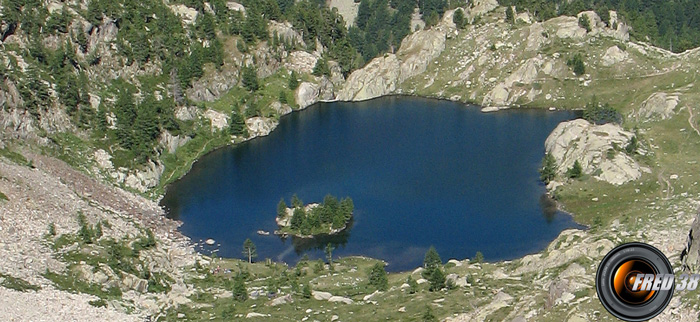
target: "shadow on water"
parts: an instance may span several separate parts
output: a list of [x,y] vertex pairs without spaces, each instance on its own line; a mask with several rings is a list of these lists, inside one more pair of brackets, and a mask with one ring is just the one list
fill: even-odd
[[279,236],[284,241],[291,240],[294,251],[297,255],[301,255],[310,250],[323,250],[329,243],[336,249],[341,248],[345,248],[350,237],[350,232],[355,221],[351,219],[346,228],[342,231],[336,234],[328,235],[330,234],[323,234],[317,235],[312,238],[302,238],[294,236],[286,237]]
[[543,215],[547,223],[551,223],[555,220],[556,216],[559,212],[556,201],[551,198],[548,194],[545,193],[540,196],[539,200],[540,206],[542,210]]

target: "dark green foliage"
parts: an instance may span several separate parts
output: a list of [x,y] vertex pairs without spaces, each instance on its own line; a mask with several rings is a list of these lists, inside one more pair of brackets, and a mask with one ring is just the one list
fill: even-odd
[[326,256],[327,261],[329,265],[330,270],[333,271],[334,269],[333,267],[332,254],[335,248],[333,247],[331,243],[328,243],[324,249],[324,252]]
[[249,133],[248,132],[244,116],[240,113],[234,110],[231,115],[231,119],[229,125],[229,134],[242,137],[247,137]]
[[445,275],[441,267],[436,267],[432,269],[427,273],[427,277],[429,284],[429,291],[438,291],[445,287],[446,279]]
[[424,259],[423,267],[426,269],[434,267],[441,266],[442,264],[441,258],[436,250],[433,246],[431,246],[426,253]]
[[430,306],[426,305],[425,311],[421,317],[422,321],[425,322],[437,322],[438,320],[435,315],[434,315]]
[[625,152],[630,155],[633,155],[637,153],[639,143],[638,142],[637,136],[636,135],[632,137],[629,142],[626,146],[625,148]]
[[467,22],[465,18],[463,9],[459,8],[454,13],[453,17],[453,21],[455,24],[457,28],[462,29],[465,27]]
[[592,31],[591,30],[590,20],[587,14],[581,14],[578,21],[579,26],[583,28],[588,32]]
[[257,257],[257,253],[255,244],[248,238],[244,241],[243,248],[243,253],[246,257],[249,263],[252,263],[252,260]]
[[572,167],[568,169],[566,174],[568,178],[572,178],[572,179],[576,178],[580,178],[582,175],[582,167],[578,160],[576,160]]
[[260,87],[255,67],[251,66],[246,66],[242,68],[242,83],[245,88],[250,91],[253,92],[257,91]]
[[369,285],[377,290],[382,291],[386,291],[388,288],[388,282],[387,273],[385,269],[385,265],[382,263],[376,263],[370,270],[368,274],[368,279]]
[[540,178],[546,185],[556,177],[556,160],[551,153],[547,153],[543,159],[541,167],[539,171],[540,173]]
[[478,263],[482,263],[484,261],[484,257],[482,252],[481,251],[477,251],[474,257],[473,262]]
[[507,6],[505,13],[505,18],[506,22],[510,23],[514,23],[515,21],[514,19],[515,15],[512,6]]
[[63,9],[59,11],[55,11],[51,14],[46,22],[46,31],[52,34],[63,33],[68,33],[68,27],[72,18],[65,6]]
[[302,297],[306,299],[307,299],[311,298],[312,294],[312,290],[310,285],[309,283],[305,283],[302,290]]
[[323,233],[328,233],[332,229],[341,229],[351,220],[354,207],[352,200],[348,197],[339,201],[336,197],[329,195],[326,196],[320,205],[312,209],[307,214],[302,203],[295,194],[292,199],[293,215],[290,222],[289,233],[307,235],[313,235]]
[[585,67],[582,56],[580,53],[576,53],[573,57],[568,60],[567,61],[567,65],[573,69],[574,73],[578,76],[583,75],[585,72]]
[[56,228],[54,223],[53,222],[49,224],[48,229],[48,235],[51,236],[55,236],[56,234]]
[[248,299],[248,295],[244,277],[243,276],[239,274],[234,279],[234,283],[232,291],[233,299],[237,301],[242,302]]
[[315,66],[314,66],[312,74],[316,76],[326,76],[330,77],[331,72],[327,62],[325,58],[321,58],[319,59],[318,59]]
[[290,90],[295,90],[298,88],[299,84],[299,78],[298,80],[299,75],[294,71],[292,71],[289,78],[288,82],[288,86]]
[[418,290],[418,284],[416,280],[411,277],[413,276],[409,275],[405,283],[409,285],[409,294],[413,294],[417,292]]
[[600,104],[597,100],[595,96],[593,96],[590,103],[589,101],[586,106],[583,112],[583,118],[588,121],[595,124],[599,124],[614,123],[621,124],[623,119],[621,114],[614,108],[607,104]]
[[445,276],[442,270],[442,262],[439,255],[435,249],[435,248],[431,246],[425,255],[423,265],[424,269],[422,273],[423,277],[427,279],[430,285],[429,290],[432,291],[436,291],[442,289],[445,285]]
[[287,206],[283,198],[282,198],[278,204],[277,209],[277,216],[281,218],[282,217],[286,216],[286,212]]

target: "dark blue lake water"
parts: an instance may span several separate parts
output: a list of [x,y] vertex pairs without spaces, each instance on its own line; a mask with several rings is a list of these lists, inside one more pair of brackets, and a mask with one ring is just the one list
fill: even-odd
[[[337,246],[333,256],[363,255],[387,260],[390,271],[409,270],[421,265],[426,250],[433,244],[443,259],[472,257],[480,250],[487,260],[511,259],[541,250],[564,229],[577,226],[571,217],[552,208],[543,197],[545,190],[537,171],[544,153],[544,140],[559,122],[574,118],[573,113],[532,110],[513,110],[484,114],[476,107],[453,102],[407,97],[386,97],[365,102],[320,104],[283,117],[278,128],[269,135],[232,147],[223,148],[202,157],[185,177],[169,186],[162,202],[170,217],[184,222],[180,230],[195,242],[209,238],[217,240],[220,257],[242,257],[242,243],[250,237],[257,246],[258,260],[268,258],[293,264],[305,253],[314,258],[323,256],[322,248],[330,241]],[[326,194],[352,198],[356,207],[352,227],[342,235],[316,240],[282,239],[276,235],[259,236],[257,230],[275,231],[276,205],[282,197],[288,203],[295,192],[305,203],[320,202]]]

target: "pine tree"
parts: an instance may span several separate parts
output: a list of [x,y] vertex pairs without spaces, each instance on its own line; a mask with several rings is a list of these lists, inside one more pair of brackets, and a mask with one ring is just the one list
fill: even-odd
[[244,277],[240,274],[234,278],[234,283],[232,293],[233,295],[233,299],[242,302],[248,299],[248,295]]
[[229,134],[237,136],[246,137],[249,135],[244,116],[240,113],[239,113],[234,110],[231,115],[231,119],[229,125]]
[[312,290],[310,285],[309,283],[305,283],[302,292],[302,297],[306,299],[307,299],[311,298],[312,294]]
[[333,267],[332,254],[335,248],[333,247],[331,243],[328,243],[325,248],[324,251],[327,260],[329,264],[330,269],[333,270]]
[[445,275],[440,267],[434,267],[430,272],[428,279],[430,285],[429,288],[430,291],[438,291],[445,287],[446,279]]
[[409,285],[409,294],[413,294],[417,292],[418,290],[418,284],[416,280],[411,277],[413,276],[409,275],[405,283]]
[[433,313],[431,307],[427,305],[423,315],[422,316],[422,321],[425,322],[437,322],[438,320]]
[[369,285],[375,288],[380,291],[386,291],[388,288],[388,282],[387,273],[385,269],[385,265],[382,263],[376,263],[371,269],[368,276]]
[[506,19],[505,17],[506,22],[510,23],[514,23],[514,12],[512,6],[507,6],[505,13]]
[[542,161],[542,165],[540,169],[540,178],[546,185],[556,177],[556,160],[551,153],[547,153]]
[[298,74],[294,71],[292,71],[288,81],[288,86],[290,90],[295,90],[297,89],[299,85]]
[[242,68],[242,82],[245,88],[253,93],[259,89],[259,84],[256,69],[251,66],[247,66]]
[[432,245],[426,253],[424,259],[424,268],[426,269],[442,265],[442,262],[438,253]]
[[582,176],[582,167],[578,160],[576,160],[572,167],[567,170],[567,177],[572,178],[578,178]]
[[257,257],[256,247],[254,243],[248,238],[249,239],[246,239],[243,245],[243,254],[248,257],[247,258],[249,263],[252,263],[252,260]]
[[287,208],[287,206],[283,198],[282,198],[278,204],[277,209],[277,216],[280,218],[282,218],[286,216]]
[[585,32],[590,32],[591,30],[590,20],[587,14],[581,14],[578,21],[579,26],[585,29],[587,31]]
[[459,8],[460,9],[456,9],[453,15],[453,21],[458,29],[463,29],[466,24],[464,13],[463,9]]

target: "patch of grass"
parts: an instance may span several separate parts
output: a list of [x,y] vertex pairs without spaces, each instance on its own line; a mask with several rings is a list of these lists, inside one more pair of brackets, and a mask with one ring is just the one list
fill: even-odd
[[42,276],[53,282],[56,288],[60,290],[76,293],[81,293],[90,294],[98,297],[101,299],[121,299],[122,293],[118,287],[112,287],[105,290],[100,284],[90,283],[84,280],[74,272],[70,272],[66,274],[60,274],[47,270]]
[[0,192],[0,201],[6,201],[10,199],[4,194],[5,193]]
[[0,149],[0,156],[1,156],[16,164],[24,166],[30,166],[33,164],[21,154],[17,152],[13,151],[6,147],[7,148]]
[[0,286],[18,291],[24,292],[33,291],[37,291],[41,289],[41,287],[32,284],[22,279],[14,277],[8,274],[0,273]]

